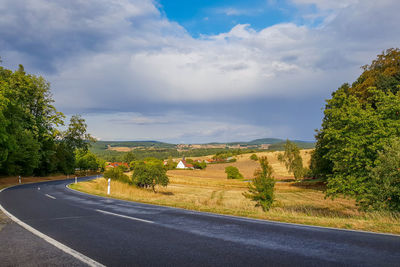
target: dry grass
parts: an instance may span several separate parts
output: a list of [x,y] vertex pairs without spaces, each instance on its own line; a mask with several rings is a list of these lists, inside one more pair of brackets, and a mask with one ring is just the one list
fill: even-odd
[[[225,167],[230,166],[236,166],[246,179],[249,179],[253,177],[254,170],[259,166],[258,162],[250,160],[249,158],[252,153],[248,154],[243,154],[236,157],[237,161],[232,163],[214,164],[209,164],[206,169],[201,171],[185,170],[175,170],[169,171],[170,175],[185,177],[189,176],[192,177],[205,178],[203,177],[221,179],[226,179]],[[277,155],[282,152],[258,152],[260,153],[255,153],[258,157],[263,156],[267,156],[268,160],[274,171],[274,177],[279,180],[284,179],[293,179],[292,175],[288,173],[284,165],[277,160]],[[312,149],[308,150],[301,150],[301,155],[303,159],[304,166],[308,166],[310,161]],[[192,159],[202,159],[211,158],[210,156],[208,157],[196,157]]]
[[[263,212],[260,208],[256,208],[253,202],[247,199],[242,195],[247,189],[248,182],[240,180],[227,180],[224,171],[224,166],[230,165],[237,166],[248,178],[254,170],[251,166],[258,167],[254,162],[249,160],[249,155],[243,155],[236,163],[211,165],[204,171],[187,170],[181,171],[169,171],[170,183],[167,188],[159,188],[156,194],[150,190],[142,189],[115,181],[111,185],[111,197],[141,202],[216,213],[303,224],[362,230],[400,234],[400,222],[398,216],[384,213],[365,213],[358,210],[353,200],[340,198],[334,201],[324,198],[323,185],[311,182],[307,183],[281,182],[276,184],[276,201],[269,212]],[[105,196],[107,182],[103,178],[71,186],[73,188],[86,192]],[[285,174],[279,162],[274,162],[275,153],[264,153],[269,157],[272,164],[277,169],[278,177],[286,178],[291,176]],[[308,153],[302,152],[303,156],[308,157]]]
[[129,147],[108,147],[107,150],[115,151],[120,152],[129,152],[133,150],[133,148]]

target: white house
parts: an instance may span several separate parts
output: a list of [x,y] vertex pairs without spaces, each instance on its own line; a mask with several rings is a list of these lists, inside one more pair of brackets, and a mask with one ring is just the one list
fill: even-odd
[[176,167],[178,169],[184,169],[193,168],[193,165],[191,164],[186,163],[186,161],[185,160],[181,160],[181,162],[180,160]]

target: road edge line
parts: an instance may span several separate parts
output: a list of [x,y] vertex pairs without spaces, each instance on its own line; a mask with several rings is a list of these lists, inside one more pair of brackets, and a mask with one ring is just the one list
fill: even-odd
[[[0,204],[0,210],[16,223],[20,225],[22,227],[35,235],[41,238],[50,244],[54,246],[64,252],[70,255],[84,263],[85,263],[90,266],[100,267],[104,267],[106,266],[94,260],[75,250],[46,235],[25,223],[20,220],[16,217],[10,213]],[[4,190],[19,185],[15,185],[13,186],[7,187],[0,190],[0,193],[4,191]]]

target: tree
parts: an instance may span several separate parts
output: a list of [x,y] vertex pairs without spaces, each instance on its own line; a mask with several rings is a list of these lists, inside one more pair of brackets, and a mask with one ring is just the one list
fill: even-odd
[[131,162],[135,160],[136,160],[136,158],[135,154],[131,151],[127,152],[123,157],[123,160],[122,161],[129,164]]
[[97,171],[100,167],[99,160],[96,155],[89,151],[84,151],[83,149],[79,149],[75,151],[76,163],[76,167],[80,168],[82,170],[88,170]]
[[164,167],[162,162],[158,161],[150,161],[146,162],[146,163],[142,161],[135,164],[132,176],[132,181],[136,186],[146,188],[151,187],[154,193],[156,185],[167,186],[169,182],[169,179],[166,173],[166,169]]
[[270,208],[274,200],[274,188],[275,182],[272,176],[272,172],[273,172],[272,168],[269,164],[267,157],[264,156],[259,158],[260,168],[255,171],[254,175],[255,177],[249,185],[249,192],[242,193],[244,196],[256,202],[256,206],[260,206],[264,211],[268,211]]
[[87,151],[90,145],[90,142],[95,142],[96,140],[88,133],[87,132],[87,125],[84,119],[79,115],[73,115],[70,120],[69,126],[67,130],[67,131],[64,132],[64,136],[63,138],[67,145],[69,147],[74,150],[79,149],[84,150],[82,151]]
[[250,157],[250,159],[254,161],[258,161],[258,158],[256,154],[252,154]]
[[225,167],[225,173],[227,174],[227,178],[230,179],[242,179],[243,177],[243,176],[239,171],[237,167],[232,166],[229,166]]
[[371,189],[371,193],[364,196],[360,201],[361,206],[366,209],[370,208],[378,210],[400,211],[400,138],[392,138],[383,148],[383,150],[378,152],[378,156],[375,162],[375,166],[371,170],[370,176],[371,180],[370,185]]
[[[312,156],[311,164],[312,172],[318,177],[326,179],[327,183],[326,195],[333,198],[339,195],[354,197],[359,205],[363,208],[368,207],[378,209],[383,208],[379,199],[371,196],[378,194],[376,189],[380,182],[377,178],[379,154],[392,139],[400,136],[400,49],[390,49],[380,55],[371,64],[363,67],[364,71],[353,85],[345,84],[332,94],[332,98],[327,101],[321,128],[316,135],[317,142],[315,151]],[[375,170],[375,176],[371,173]],[[393,183],[388,183],[393,187]]]
[[18,70],[13,72],[0,66],[0,165],[0,173],[5,174],[22,174],[29,175],[34,174],[43,175],[55,170],[55,165],[52,160],[55,153],[55,137],[57,133],[56,127],[62,124],[63,115],[55,109],[50,91],[50,85],[44,78],[27,74],[21,64]]
[[72,117],[68,130],[62,133],[56,128],[64,124],[64,115],[56,110],[50,89],[50,85],[43,77],[27,74],[23,66],[19,65],[19,69],[13,72],[0,66],[0,175],[46,175],[57,172],[72,173],[75,168],[75,149],[82,149],[87,151],[89,145],[87,141],[92,139],[86,131],[87,127],[84,120],[78,115]]
[[108,168],[104,173],[104,175],[102,175],[106,178],[109,178],[113,180],[120,181],[126,183],[131,183],[131,180],[130,180],[128,175],[124,174],[122,169],[118,168]]
[[166,168],[169,170],[175,169],[177,165],[177,163],[173,161],[173,160],[172,156],[169,156],[167,161]]
[[284,145],[285,150],[283,154],[278,154],[278,160],[284,163],[289,173],[293,173],[295,179],[303,178],[305,172],[301,155],[300,156],[300,151],[296,144],[288,140],[286,140],[285,147]]

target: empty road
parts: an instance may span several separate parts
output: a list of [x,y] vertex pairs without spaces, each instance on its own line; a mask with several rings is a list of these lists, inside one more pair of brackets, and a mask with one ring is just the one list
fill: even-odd
[[111,199],[88,195],[65,188],[73,180],[63,180],[34,184],[28,184],[9,188],[0,193],[0,203],[4,209],[29,226],[99,263],[108,266],[285,266],[400,266],[400,237],[396,236],[305,226],[216,215],[178,209]]

